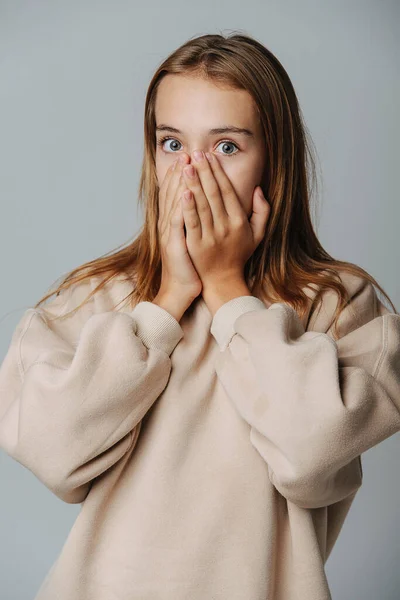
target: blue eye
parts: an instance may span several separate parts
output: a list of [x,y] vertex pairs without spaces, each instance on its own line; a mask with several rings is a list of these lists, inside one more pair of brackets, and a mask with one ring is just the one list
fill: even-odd
[[[166,153],[174,153],[174,150],[178,151],[181,148],[176,148],[171,150],[171,152],[165,151],[163,147],[165,142],[171,140],[175,141],[173,142],[179,144],[181,143],[175,138],[168,136],[167,136],[160,138],[157,142],[157,146],[158,146]],[[235,152],[226,154],[228,153],[222,152],[223,156],[229,157],[234,156],[239,153],[239,148],[236,143],[233,142],[229,140],[222,140],[218,145],[222,144],[235,146],[237,150]]]
[[[157,141],[157,145],[161,147],[162,148],[164,144],[164,142],[169,140],[173,140],[178,141],[171,137],[166,136],[161,138]],[[178,143],[179,145],[179,142]]]
[[234,143],[230,141],[223,141],[219,143],[222,144],[229,146],[229,145],[234,146],[237,148],[237,151],[232,153],[227,154],[223,153],[224,156],[232,156],[237,154],[239,150],[238,146]]

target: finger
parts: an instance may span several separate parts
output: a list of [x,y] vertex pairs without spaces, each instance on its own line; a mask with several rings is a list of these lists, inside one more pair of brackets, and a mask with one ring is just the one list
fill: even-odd
[[184,220],[182,207],[180,202],[176,202],[175,207],[172,213],[170,221],[170,229],[171,235],[178,239],[184,238]]
[[[185,188],[184,178],[181,173],[177,182],[177,186],[175,192],[171,191],[169,198],[166,203],[169,204],[166,209],[164,214],[165,218],[161,224],[162,234],[166,236],[166,239],[169,239],[171,228],[171,221],[174,216],[177,204],[179,204],[179,199]],[[176,171],[179,167],[178,165]]]
[[171,172],[165,192],[164,197],[160,199],[160,223],[163,230],[169,229],[169,222],[174,205],[179,186],[182,185],[182,165],[179,160],[174,163],[175,165]]
[[200,241],[202,236],[202,226],[197,209],[195,200],[192,192],[189,190],[181,195],[181,199],[184,221],[186,228],[187,235],[188,235],[195,240]]
[[[214,223],[214,215],[211,209],[209,196],[205,194],[199,175],[197,166],[190,165],[193,169],[193,177],[189,176],[185,168],[183,172],[187,189],[191,191],[193,196],[198,216],[200,220],[202,231],[205,232],[208,230],[213,229]],[[215,218],[218,218],[218,211],[217,213]],[[205,159],[204,162],[208,162]]]
[[253,233],[253,238],[258,247],[258,245],[264,237],[265,231],[271,208],[270,205],[264,196],[261,187],[257,187],[253,194],[253,211],[249,223]]
[[227,217],[222,201],[220,197],[219,189],[211,170],[207,164],[207,160],[205,158],[194,165],[190,165],[194,170],[193,177],[189,176],[188,172],[185,167],[183,171],[187,188],[192,192],[194,197],[198,215],[200,219],[203,232],[213,229],[214,224],[220,220]]
[[159,201],[159,216],[160,220],[163,220],[165,212],[165,201],[167,194],[168,188],[176,166],[178,161],[176,159],[169,167],[167,170],[163,180],[159,189],[159,195],[158,193]]
[[195,162],[196,170],[195,178],[191,180],[186,176],[186,182],[195,195],[197,210],[202,221],[206,226],[221,223],[229,217],[225,207],[219,187],[210,164],[205,155]]
[[181,187],[184,180],[182,172],[185,165],[185,161],[181,162],[181,157],[180,157],[174,170],[170,181],[166,195],[165,207],[165,212],[166,220],[169,221],[171,216],[171,212],[173,211],[177,201],[177,194],[182,193]]
[[182,169],[184,165],[178,164],[175,170],[176,178],[172,184],[171,182],[171,192],[168,191],[169,196],[166,205],[166,220],[168,224],[170,222],[171,216],[174,212],[176,205],[179,201],[179,198],[185,188],[185,183],[184,178],[182,173]]
[[217,157],[212,153],[206,153],[206,156],[209,162],[210,166],[218,185],[226,211],[231,218],[236,217],[248,218],[239,200],[230,180],[221,165]]

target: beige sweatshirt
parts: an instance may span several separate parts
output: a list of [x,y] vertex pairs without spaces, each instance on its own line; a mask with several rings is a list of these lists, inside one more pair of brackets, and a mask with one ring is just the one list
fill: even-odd
[[322,309],[308,314],[302,323],[295,310],[283,303],[268,305],[254,296],[237,297],[222,305],[213,317],[200,296],[179,321],[152,302],[141,302],[131,311],[126,304],[113,308],[132,288],[121,276],[111,282],[85,306],[64,321],[51,322],[48,318],[77,306],[101,279],[78,283],[39,309],[27,309],[17,326],[0,369],[0,448],[36,475],[62,501],[81,504],[80,512],[60,553],[34,600],[331,600],[324,567],[362,481],[361,454],[400,430],[400,316],[392,313],[378,300],[374,287],[362,278],[341,274],[353,300],[341,315],[341,339],[335,343],[328,328],[338,297],[326,291]]

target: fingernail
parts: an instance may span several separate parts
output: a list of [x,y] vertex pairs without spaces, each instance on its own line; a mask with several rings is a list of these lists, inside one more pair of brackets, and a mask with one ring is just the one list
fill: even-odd
[[193,166],[192,165],[188,165],[188,166],[184,168],[184,173],[191,178],[194,178],[195,174],[195,171]]
[[204,153],[200,150],[195,150],[193,153],[194,158],[196,161],[200,161],[203,160],[204,157]]

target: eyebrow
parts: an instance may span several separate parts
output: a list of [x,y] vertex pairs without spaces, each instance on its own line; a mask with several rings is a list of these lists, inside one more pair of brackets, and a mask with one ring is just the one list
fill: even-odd
[[[248,137],[254,137],[254,133],[250,130],[245,128],[241,128],[231,125],[227,125],[222,127],[210,129],[209,131],[209,135],[217,135],[227,133],[239,134],[244,135]],[[168,125],[164,124],[159,124],[161,125],[156,126],[156,131],[168,131],[179,134],[184,133],[178,129]]]

